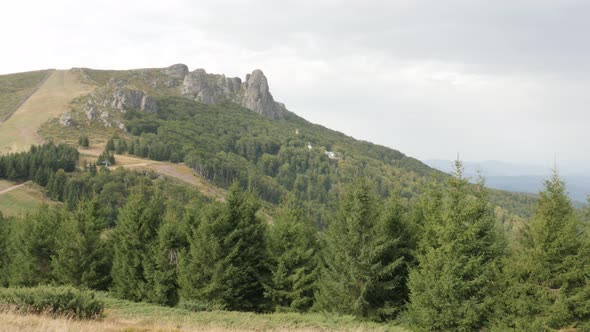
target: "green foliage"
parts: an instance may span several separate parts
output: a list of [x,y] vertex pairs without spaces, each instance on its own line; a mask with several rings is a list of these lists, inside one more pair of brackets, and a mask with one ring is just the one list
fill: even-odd
[[89,147],[90,141],[89,143],[89,139],[87,135],[83,135],[79,137],[79,142],[78,142],[80,147]]
[[[310,123],[291,114],[283,121],[275,121],[234,104],[208,105],[181,98],[163,98],[158,101],[159,112],[155,115],[132,111],[127,113],[125,123],[130,133],[139,137],[131,143],[129,153],[156,160],[183,161],[200,175],[220,187],[227,188],[236,180],[242,188],[255,188],[263,200],[278,204],[286,193],[292,191],[300,201],[305,201],[313,215],[313,221],[324,218],[324,206],[335,193],[334,187],[340,182],[349,182],[356,176],[360,174],[375,178],[378,191],[385,196],[393,188],[401,185],[405,196],[418,192],[419,185],[423,178],[415,174],[425,175],[434,171],[413,158],[409,158],[397,151],[365,142],[358,141],[344,135]],[[344,159],[330,159],[325,151],[334,151]]]
[[152,260],[151,249],[158,237],[158,231],[164,210],[163,200],[159,193],[149,189],[139,187],[129,198],[119,213],[118,222],[114,232],[114,256],[112,272],[113,283],[112,288],[113,293],[118,297],[135,301],[150,300],[150,290],[148,270]]
[[186,246],[186,241],[181,229],[179,222],[169,217],[161,226],[158,231],[157,238],[151,247],[151,257],[146,268],[146,273],[148,277],[148,285],[151,290],[148,296],[151,302],[166,305],[173,306],[177,304],[179,299],[178,292],[177,272],[178,266],[178,252]]
[[117,154],[123,154],[123,153],[127,152],[128,148],[127,143],[124,139],[119,139],[117,142],[115,151],[116,151]]
[[108,152],[115,151],[115,144],[113,138],[110,138],[107,142],[106,146],[105,147],[105,152]]
[[109,166],[114,165],[116,161],[115,160],[114,154],[110,151],[112,150],[105,149],[99,156],[97,160],[97,163],[102,166]]
[[0,287],[4,287],[8,286],[9,278],[9,269],[8,271],[10,260],[10,227],[11,225],[9,221],[3,217],[2,213],[0,213]]
[[305,219],[302,211],[293,196],[288,196],[281,206],[268,232],[268,241],[272,265],[271,270],[271,286],[268,292],[276,311],[305,311],[312,306],[318,272],[318,248],[316,231],[309,220]]
[[96,299],[94,293],[90,291],[83,291],[70,287],[53,287],[41,286],[33,288],[0,288],[0,307],[16,310],[23,313],[44,314],[48,314],[52,316],[65,316],[78,319],[92,319],[101,317],[104,310],[104,305],[102,301]]
[[66,172],[73,172],[76,167],[76,163],[79,157],[79,153],[75,148],[65,144],[56,145],[49,143],[44,145],[34,146],[27,152],[4,155],[0,156],[0,178],[12,180],[35,180],[39,185],[44,185],[42,178],[47,180],[48,174],[52,173],[62,168]]
[[32,214],[25,217],[17,223],[13,223],[13,235],[11,247],[12,256],[10,268],[10,286],[35,286],[41,284],[48,284],[52,282],[52,260],[56,252],[56,242],[60,235],[60,226],[66,218],[65,211],[58,207],[50,207],[42,205]]
[[181,256],[179,281],[181,288],[181,296],[185,301],[197,300],[207,303],[221,305],[229,310],[248,311],[261,311],[267,308],[268,304],[264,296],[264,288],[267,283],[268,275],[265,235],[265,224],[256,216],[259,206],[257,199],[250,193],[243,193],[236,184],[231,187],[223,205],[211,205],[204,214],[198,225],[189,234],[190,249]]
[[481,329],[490,318],[498,277],[499,262],[503,253],[503,241],[499,238],[495,226],[495,218],[489,204],[486,191],[482,183],[474,187],[469,186],[467,181],[462,175],[462,164],[457,160],[454,177],[449,180],[447,187],[436,186],[424,195],[420,212],[422,228],[417,257],[417,266],[411,270],[408,282],[410,292],[409,317],[415,328],[426,331],[472,331]]
[[590,262],[587,237],[566,193],[565,186],[555,172],[552,179],[545,182],[545,189],[539,193],[539,201],[534,215],[530,223],[524,231],[506,272],[508,284],[504,299],[502,316],[499,325],[525,331],[554,330],[575,327],[585,331],[590,328],[590,287],[589,281]]
[[110,271],[112,259],[109,243],[101,238],[101,233],[104,228],[104,221],[100,218],[97,200],[82,202],[76,211],[68,216],[61,225],[57,242],[55,255],[52,260],[53,274],[57,284],[65,284],[83,288],[106,290],[110,283]]
[[345,189],[338,202],[338,208],[334,216],[329,222],[322,251],[323,265],[322,273],[318,285],[318,292],[316,298],[317,309],[343,314],[380,319],[392,316],[400,310],[401,300],[404,294],[404,283],[405,277],[404,258],[398,246],[398,237],[401,233],[391,237],[385,232],[386,228],[383,223],[381,203],[376,196],[373,184],[367,178],[358,178]]

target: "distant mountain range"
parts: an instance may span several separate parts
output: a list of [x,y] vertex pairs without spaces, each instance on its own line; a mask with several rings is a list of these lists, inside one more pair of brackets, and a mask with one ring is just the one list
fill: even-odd
[[[550,167],[544,167],[535,165],[517,164],[495,161],[483,161],[479,162],[463,162],[466,176],[471,177],[471,181],[476,181],[479,174],[485,177],[486,183],[488,187],[516,192],[531,193],[536,193],[542,189],[543,181],[550,177],[552,171]],[[586,198],[590,193],[590,176],[578,174],[575,170],[566,170],[560,170],[560,175],[565,182],[569,193],[572,200],[579,202],[586,202]],[[451,172],[453,168],[453,162],[449,160],[433,159],[423,161],[428,165],[447,173]]]

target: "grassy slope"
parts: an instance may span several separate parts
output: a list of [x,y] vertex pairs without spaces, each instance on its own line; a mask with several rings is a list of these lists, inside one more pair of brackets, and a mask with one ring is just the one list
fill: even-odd
[[32,94],[43,80],[52,72],[49,70],[43,70],[31,72],[4,75],[0,76],[0,122],[8,118],[28,96]]
[[165,307],[144,303],[137,303],[114,299],[101,293],[100,297],[104,300],[107,307],[104,319],[95,321],[78,321],[66,319],[53,319],[43,316],[26,315],[22,316],[11,313],[0,313],[0,325],[11,331],[29,331],[33,330],[52,331],[360,331],[382,331],[403,332],[408,330],[395,326],[360,321],[348,316],[339,316],[320,314],[305,314],[285,313],[261,314],[234,312],[191,312],[182,309]]
[[38,128],[44,123],[50,119],[54,118],[65,112],[69,111],[69,103],[76,97],[91,91],[92,87],[81,84],[78,72],[67,70],[55,70],[45,82],[23,105],[19,107],[9,119],[5,122],[0,124],[0,153],[16,152],[26,150],[33,144],[39,144],[42,140],[37,133]]
[[[24,214],[43,203],[51,204],[53,202],[45,197],[42,192],[40,187],[28,181],[26,184],[8,192],[0,193],[0,212],[6,216],[14,216]],[[0,180],[0,191],[4,190],[16,185],[16,183]]]

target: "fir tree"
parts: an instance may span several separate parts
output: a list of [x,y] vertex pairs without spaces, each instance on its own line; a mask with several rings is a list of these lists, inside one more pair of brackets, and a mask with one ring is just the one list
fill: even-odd
[[65,187],[67,182],[67,174],[61,169],[54,173],[51,174],[48,180],[47,187],[47,191],[50,197],[56,200],[63,200],[63,196]]
[[179,228],[180,226],[177,221],[169,218],[159,227],[157,238],[151,247],[151,258],[146,266],[146,274],[150,291],[148,295],[149,301],[163,305],[173,306],[177,304],[179,299],[178,290],[177,272],[178,266],[178,252],[185,246],[185,241]]
[[269,229],[269,237],[268,241],[272,263],[271,273],[272,283],[268,293],[277,311],[304,311],[312,307],[316,281],[318,274],[318,263],[316,237],[315,231],[310,221],[305,219],[301,209],[297,204],[293,195],[289,195],[281,206],[277,215]]
[[33,214],[27,216],[15,224],[14,236],[11,245],[12,258],[10,268],[10,286],[35,286],[41,284],[49,284],[52,280],[51,265],[51,261],[55,254],[57,246],[56,242],[59,237],[59,231],[60,225],[66,218],[65,211],[60,208],[50,208],[46,205],[42,205],[35,210]]
[[224,205],[212,205],[205,213],[197,228],[191,232],[190,242],[190,250],[181,257],[180,274],[181,297],[186,300],[198,300],[222,306],[229,310],[248,311],[261,311],[267,309],[267,302],[264,296],[264,289],[268,276],[265,237],[265,224],[255,215],[260,206],[257,200],[251,193],[242,193],[236,182],[230,189]]
[[113,283],[112,288],[113,293],[118,297],[135,301],[148,300],[150,295],[149,283],[146,269],[151,263],[151,249],[157,237],[164,209],[162,198],[147,187],[141,187],[129,196],[126,204],[119,212],[117,225],[114,231],[114,256],[112,272]]
[[118,154],[122,154],[126,152],[128,148],[127,145],[126,141],[123,139],[119,139],[116,146],[116,153]]
[[553,177],[545,183],[545,189],[539,193],[539,198],[534,216],[520,238],[520,243],[505,275],[509,282],[504,305],[506,309],[500,326],[526,331],[555,330],[577,327],[580,331],[590,330],[590,289],[589,278],[590,264],[587,237],[566,193],[565,185],[554,171]]
[[9,275],[10,253],[10,248],[9,244],[10,234],[10,225],[9,220],[5,219],[0,212],[0,287],[7,287],[9,280]]
[[105,151],[111,152],[109,151],[115,151],[116,148],[115,145],[113,138],[110,138],[107,142],[106,146],[105,147]]
[[380,319],[397,312],[400,308],[395,306],[397,301],[396,296],[392,297],[393,303],[376,294],[395,294],[403,286],[400,282],[403,271],[404,259],[399,254],[391,255],[390,253],[397,251],[397,239],[389,236],[380,222],[382,209],[374,192],[374,185],[367,178],[358,178],[348,186],[338,202],[338,209],[335,215],[329,222],[322,251],[322,270],[318,285],[316,300],[317,309],[344,314]]
[[95,200],[80,203],[77,210],[68,217],[61,226],[55,255],[52,260],[53,274],[57,283],[92,289],[106,290],[110,282],[111,254],[107,241],[101,239],[104,222],[100,219],[98,202]]
[[81,135],[79,139],[79,146],[82,147],[89,147],[89,140],[88,136],[84,135]]
[[417,329],[431,331],[472,331],[481,329],[488,320],[494,300],[494,285],[498,278],[498,265],[503,252],[503,244],[495,228],[495,217],[488,203],[487,194],[482,182],[472,187],[462,175],[462,164],[457,160],[455,167],[455,173],[444,188],[436,187],[430,189],[422,204],[422,231],[416,258],[418,265],[410,271],[408,286],[410,291],[409,318]]

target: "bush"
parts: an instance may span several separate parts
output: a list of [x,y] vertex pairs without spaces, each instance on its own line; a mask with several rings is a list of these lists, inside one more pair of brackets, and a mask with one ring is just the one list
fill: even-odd
[[41,286],[33,288],[4,288],[0,289],[0,308],[15,310],[22,313],[47,314],[54,316],[65,316],[80,319],[89,319],[98,318],[102,316],[104,308],[103,302],[96,299],[93,291],[84,291],[71,287],[57,287]]
[[177,304],[178,308],[193,312],[203,312],[218,311],[222,311],[226,308],[221,304],[208,302],[196,301],[190,301],[184,300]]

